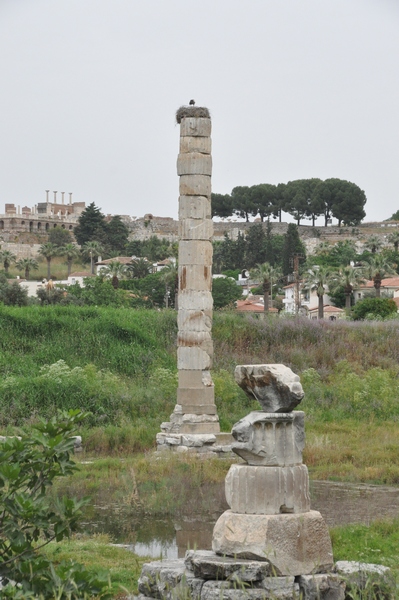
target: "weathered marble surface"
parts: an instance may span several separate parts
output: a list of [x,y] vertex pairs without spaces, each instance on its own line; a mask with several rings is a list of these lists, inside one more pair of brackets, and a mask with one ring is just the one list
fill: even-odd
[[224,512],[218,520],[214,527],[212,548],[215,553],[226,556],[259,560],[263,560],[269,562],[274,573],[279,576],[292,575],[306,575],[331,570],[333,565],[333,558],[331,542],[327,527],[320,513],[316,511],[298,514],[264,515],[240,514],[229,511]]
[[309,480],[307,467],[303,465],[288,467],[272,467],[241,465],[234,464],[230,468],[225,481],[225,492],[227,502],[233,512],[244,514],[270,514],[301,513],[308,512],[310,508]]
[[251,398],[257,399],[265,412],[275,413],[283,413],[292,411],[301,401],[304,395],[299,376],[293,373],[291,369],[282,364],[264,364],[260,365],[238,365],[235,369],[235,379],[237,383],[246,393]]
[[280,466],[290,466],[302,464],[302,453],[305,445],[304,414],[301,410],[288,413],[268,413],[261,411],[253,411],[233,426],[232,435],[236,441],[233,445],[233,450],[251,465]]

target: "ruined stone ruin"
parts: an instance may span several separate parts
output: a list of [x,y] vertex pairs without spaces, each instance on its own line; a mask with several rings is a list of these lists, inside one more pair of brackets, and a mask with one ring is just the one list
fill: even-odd
[[180,151],[177,161],[177,171],[180,178],[179,217],[179,259],[178,322],[177,359],[179,380],[176,405],[169,422],[162,423],[161,432],[157,436],[157,450],[171,450],[203,452],[212,451],[221,453],[231,450],[226,445],[226,434],[221,434],[214,396],[214,387],[210,372],[213,354],[212,329],[212,245],[213,225],[211,215],[211,178],[212,168],[211,145],[211,122],[208,109],[193,106],[180,108],[176,117],[180,125]]
[[151,598],[191,598],[195,600],[258,600],[278,598],[288,600],[346,600],[351,589],[364,587],[368,575],[377,572],[382,577],[386,577],[389,569],[380,566],[346,562],[334,563],[331,542],[327,527],[320,513],[310,509],[308,470],[301,460],[305,442],[303,411],[293,411],[304,396],[299,377],[283,365],[248,365],[235,367],[235,380],[250,397],[258,400],[263,410],[253,411],[233,427],[233,450],[243,461],[232,465],[225,479],[226,501],[231,508],[223,513],[214,526],[211,551],[188,550],[184,559],[152,562],[144,565],[139,582],[140,600]]

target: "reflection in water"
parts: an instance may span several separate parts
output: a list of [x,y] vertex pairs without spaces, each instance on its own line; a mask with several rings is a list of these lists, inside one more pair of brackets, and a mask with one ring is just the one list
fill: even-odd
[[[110,534],[114,542],[125,545],[138,555],[157,558],[161,557],[170,559],[184,556],[187,549],[197,548],[206,550],[211,548],[213,526],[219,514],[200,516],[188,519],[183,517],[175,521],[138,518],[127,509],[119,505],[98,506],[93,504],[85,513],[85,521],[82,525],[85,531]],[[323,481],[311,481],[311,507],[321,513],[329,526],[353,523],[369,523],[376,519],[399,517],[399,488],[383,486],[360,485]]]

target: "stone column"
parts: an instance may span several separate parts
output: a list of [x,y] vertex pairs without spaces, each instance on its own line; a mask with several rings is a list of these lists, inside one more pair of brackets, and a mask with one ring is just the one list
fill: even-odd
[[268,562],[272,571],[279,576],[296,576],[331,571],[333,564],[332,547],[327,527],[320,513],[310,509],[308,470],[302,463],[302,453],[305,443],[304,412],[292,410],[303,399],[303,391],[298,377],[287,366],[277,365],[241,365],[236,368],[235,379],[251,398],[255,397],[260,403],[263,410],[253,412],[234,425],[232,433],[236,441],[231,449],[248,463],[232,465],[226,479],[226,499],[230,507],[217,521],[213,534],[213,551],[219,555],[241,558],[249,558]]
[[[179,269],[177,362],[179,378],[178,383],[177,402],[169,423],[162,423],[161,430],[166,433],[197,435],[219,434],[220,429],[214,397],[214,387],[210,372],[212,364],[213,346],[211,333],[213,302],[211,290],[212,286],[212,245],[213,225],[211,217],[211,178],[212,168],[211,145],[211,120],[207,109],[196,107],[184,107],[177,112],[177,119],[180,124],[180,151],[177,161],[177,171],[180,178],[179,217]],[[214,439],[209,439],[206,443],[214,443]],[[163,441],[157,436],[158,443]]]

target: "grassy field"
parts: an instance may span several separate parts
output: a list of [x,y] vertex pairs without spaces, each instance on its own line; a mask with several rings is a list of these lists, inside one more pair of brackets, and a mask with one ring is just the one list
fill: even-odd
[[[228,470],[229,461],[199,461],[172,457],[166,462],[153,460],[155,437],[162,421],[168,420],[175,404],[177,383],[176,360],[176,313],[170,309],[161,311],[83,307],[36,306],[17,308],[0,306],[0,433],[16,433],[26,430],[40,417],[49,417],[59,408],[79,408],[93,412],[82,431],[85,448],[83,462],[96,457],[68,482],[60,482],[58,492],[97,496],[111,489],[115,502],[130,503],[139,512],[144,506],[148,515],[177,515],[191,505],[193,511],[209,509],[209,501]],[[215,360],[212,374],[215,384],[215,394],[222,431],[229,431],[234,423],[259,405],[247,398],[234,382],[233,373],[236,364],[284,363],[301,376],[306,396],[300,407],[306,414],[307,445],[303,456],[312,478],[399,485],[399,322],[335,323],[283,318],[262,321],[228,312],[215,312],[214,319]],[[333,529],[335,559],[348,557],[397,566],[397,522]],[[80,538],[61,548],[98,564],[97,554],[107,557],[101,545],[109,542],[101,538],[90,540]],[[114,559],[115,578],[129,589],[134,590],[141,561],[128,555],[126,559],[130,575],[125,576],[124,559]],[[120,573],[116,563],[121,560]],[[87,545],[95,544],[86,552]]]

